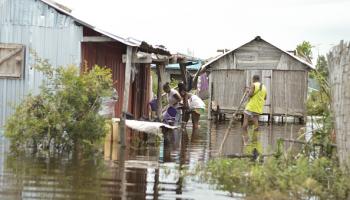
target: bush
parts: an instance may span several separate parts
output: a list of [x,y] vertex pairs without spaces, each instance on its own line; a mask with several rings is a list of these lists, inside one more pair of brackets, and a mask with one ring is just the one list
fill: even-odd
[[73,66],[54,68],[45,60],[37,59],[37,63],[36,69],[42,72],[47,77],[40,88],[40,93],[37,95],[28,95],[16,109],[14,114],[8,120],[5,129],[5,136],[9,138],[13,147],[23,149],[29,145],[35,148],[40,147],[44,149],[55,147],[56,150],[70,150],[80,144],[92,144],[102,139],[106,132],[105,119],[97,114],[101,104],[100,97],[111,95],[112,91],[112,82],[110,70],[96,66],[89,72],[86,71],[79,75],[79,67]]
[[311,160],[305,157],[294,158],[288,157],[282,158],[269,157],[263,164],[254,162],[247,159],[219,159],[211,160],[206,166],[201,173],[204,180],[212,184],[216,185],[219,189],[227,191],[233,195],[236,193],[244,194],[247,199],[308,199],[313,197],[317,197],[321,199],[345,199],[349,196],[350,188],[350,183],[346,180],[349,180],[350,176],[347,171],[343,172],[334,162],[326,158],[322,158]]

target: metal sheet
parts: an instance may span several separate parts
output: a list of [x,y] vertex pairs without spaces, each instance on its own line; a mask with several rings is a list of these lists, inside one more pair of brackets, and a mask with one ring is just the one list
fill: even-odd
[[[111,69],[113,81],[118,81],[116,88],[119,95],[119,100],[116,105],[115,112],[118,118],[121,116],[122,104],[123,100],[125,77],[125,65],[122,61],[122,55],[126,53],[126,47],[124,44],[113,42],[108,42],[104,43],[82,43],[83,63],[87,65],[88,69],[90,69],[95,65],[97,65]],[[150,67],[143,64],[136,67],[137,71],[135,78],[130,87],[130,91],[128,112],[132,113],[136,118],[146,115],[148,115],[148,108],[150,84]],[[89,31],[85,30],[86,35]]]
[[40,57],[47,59],[54,66],[62,66],[70,64],[80,65],[81,56],[80,47],[80,43],[83,35],[82,27],[77,25],[73,18],[62,14],[40,1],[30,0],[0,0],[0,43],[16,43],[25,45],[26,49],[25,56],[24,76],[19,79],[0,78],[0,129],[2,128],[6,120],[13,112],[13,106],[18,105],[25,95],[29,93],[37,93],[38,89],[44,78],[42,74],[33,69],[34,61],[33,57],[30,55],[29,50],[32,49],[37,52]]

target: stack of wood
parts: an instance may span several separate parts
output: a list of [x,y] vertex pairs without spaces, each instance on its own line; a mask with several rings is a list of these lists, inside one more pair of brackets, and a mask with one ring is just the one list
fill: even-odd
[[332,108],[334,116],[337,148],[340,162],[340,164],[344,166],[350,163],[350,43],[344,43],[342,40],[339,45],[335,46],[327,56],[328,58],[329,71],[330,73],[329,79],[331,87],[332,99]]

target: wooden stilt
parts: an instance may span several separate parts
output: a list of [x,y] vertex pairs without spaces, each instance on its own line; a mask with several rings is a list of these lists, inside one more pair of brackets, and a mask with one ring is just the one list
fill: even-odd
[[281,120],[282,126],[284,123],[284,118],[285,117],[281,116]]
[[131,46],[127,46],[126,58],[125,73],[125,78],[124,91],[123,98],[122,113],[120,125],[120,141],[121,147],[125,147],[126,137],[125,136],[126,132],[125,121],[126,118],[125,113],[128,112],[129,93],[130,87],[132,60],[133,49]]
[[164,82],[165,64],[161,63],[163,64],[157,64],[156,68],[157,70],[158,82],[157,99],[157,116],[160,121],[162,120],[162,93],[163,89],[162,89]]

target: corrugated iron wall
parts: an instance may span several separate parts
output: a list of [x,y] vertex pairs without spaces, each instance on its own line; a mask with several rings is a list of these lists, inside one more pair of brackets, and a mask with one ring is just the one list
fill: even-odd
[[136,65],[137,70],[137,74],[135,76],[134,81],[132,84],[131,102],[129,102],[129,109],[135,116],[137,120],[141,117],[148,117],[149,109],[148,102],[149,104],[150,97],[150,93],[149,91],[151,90],[150,85],[150,80],[151,76],[150,71],[150,65],[146,64],[141,64],[137,66]]
[[[118,101],[115,109],[117,117],[120,117],[122,106],[124,90],[125,80],[125,65],[122,61],[122,55],[126,53],[126,45],[116,42],[82,42],[82,62],[87,65],[88,69],[90,69],[95,65],[97,65],[110,68],[112,72],[113,81],[118,81],[116,89],[119,95],[119,101]],[[150,66],[142,64],[137,66],[136,65],[135,75],[132,81],[130,88],[130,92],[128,110],[131,113],[137,118],[148,114],[149,89],[150,75]],[[90,30],[84,30],[85,36],[98,36]]]
[[42,74],[33,69],[34,61],[32,56],[30,55],[29,50],[32,49],[36,51],[40,57],[47,59],[54,66],[58,66],[72,64],[80,65],[81,57],[80,44],[83,35],[83,31],[82,27],[77,25],[72,18],[61,14],[54,9],[45,4],[40,1],[34,0],[0,0],[0,43],[15,43],[25,45],[26,49],[23,76],[19,79],[0,78],[0,128],[3,126],[7,117],[13,113],[12,106],[16,105],[22,100],[24,96],[30,92],[34,93],[38,92],[38,88],[43,79]]
[[87,65],[88,69],[91,69],[94,65],[98,65],[102,67],[107,67],[111,69],[112,73],[112,77],[114,81],[117,80],[118,82],[116,89],[118,93],[119,97],[116,107],[116,115],[119,117],[121,113],[123,98],[125,78],[125,64],[122,63],[122,54],[126,52],[126,46],[122,44],[115,42],[107,42],[103,43],[97,42],[93,43],[89,42],[90,43],[82,43],[82,57],[83,63]]

